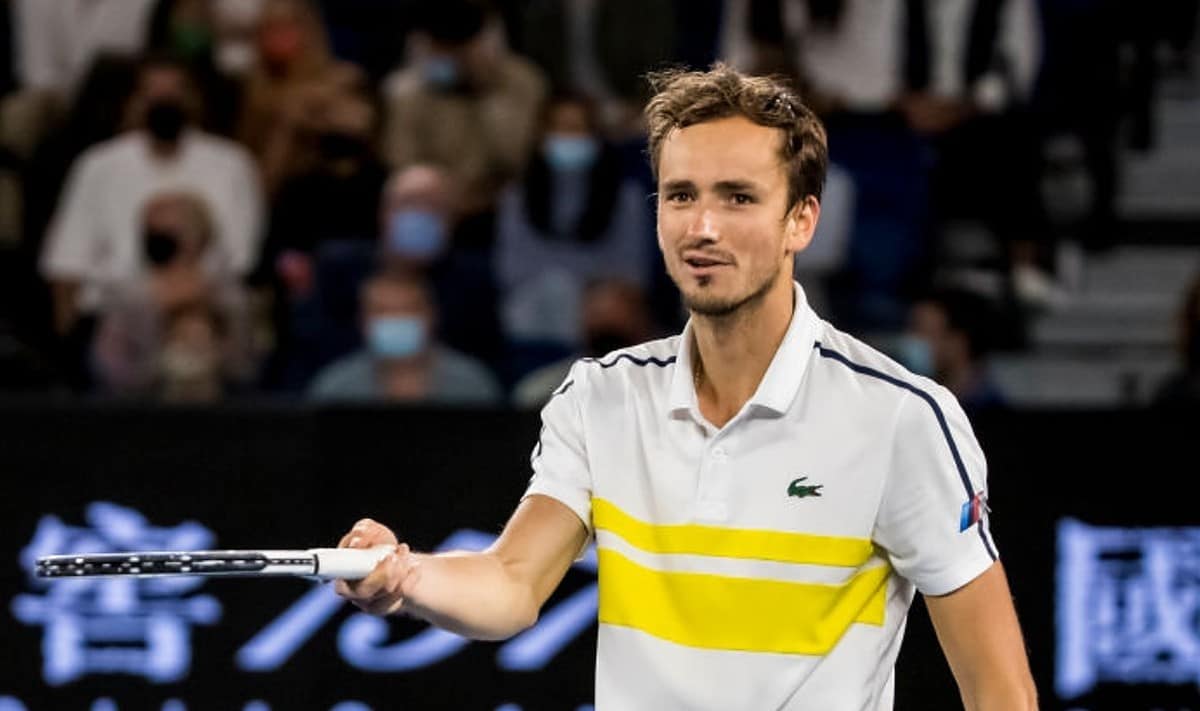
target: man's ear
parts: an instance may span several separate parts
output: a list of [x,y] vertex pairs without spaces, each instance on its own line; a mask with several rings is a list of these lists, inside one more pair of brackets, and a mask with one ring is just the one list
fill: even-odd
[[794,254],[802,251],[808,247],[813,238],[820,214],[820,203],[814,196],[808,195],[797,202],[789,212],[785,220],[785,247],[788,252]]

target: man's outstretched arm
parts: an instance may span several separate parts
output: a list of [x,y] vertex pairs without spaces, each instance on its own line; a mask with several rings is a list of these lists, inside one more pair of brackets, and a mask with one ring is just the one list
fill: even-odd
[[541,607],[561,580],[587,541],[587,529],[571,509],[551,497],[532,494],[521,502],[496,543],[481,553],[452,552],[436,554],[414,554],[385,526],[369,519],[360,520],[340,541],[339,547],[366,548],[378,545],[397,545],[397,551],[380,562],[368,577],[357,582],[337,581],[336,591],[368,613],[384,615],[403,611],[453,632],[476,639],[504,639],[534,624]]
[[1004,571],[1000,563],[996,562],[971,582],[946,595],[925,597],[926,605],[940,643],[956,680],[967,711],[1024,711],[1037,709],[1036,689],[1030,671],[1024,644]]

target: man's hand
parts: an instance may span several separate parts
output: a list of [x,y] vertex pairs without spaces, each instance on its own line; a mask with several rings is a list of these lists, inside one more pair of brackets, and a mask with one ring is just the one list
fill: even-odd
[[370,548],[383,545],[392,547],[396,550],[379,562],[371,573],[364,579],[357,581],[337,580],[334,591],[364,611],[376,615],[387,615],[396,613],[403,609],[407,593],[411,591],[417,577],[418,561],[407,545],[399,543],[395,535],[389,528],[370,519],[362,519],[339,541],[338,548]]
[[387,527],[368,519],[360,520],[338,545],[349,548],[394,547],[394,552],[380,561],[368,576],[359,582],[337,581],[336,592],[370,614],[384,615],[402,612],[468,638],[488,640],[505,639],[535,624],[540,608],[563,577],[588,539],[587,527],[565,503],[537,494],[524,498],[497,541],[483,552],[445,551],[434,554],[413,554]]

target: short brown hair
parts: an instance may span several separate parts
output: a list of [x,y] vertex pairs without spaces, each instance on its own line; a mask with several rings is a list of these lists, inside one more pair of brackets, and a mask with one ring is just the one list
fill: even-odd
[[780,129],[785,134],[779,155],[788,175],[788,211],[803,198],[810,195],[820,200],[828,161],[826,132],[818,118],[783,81],[777,78],[745,75],[722,63],[716,63],[707,71],[667,70],[647,75],[654,93],[644,111],[649,131],[648,150],[654,175],[658,178],[660,147],[671,131],[699,123],[737,116],[743,117],[759,125]]

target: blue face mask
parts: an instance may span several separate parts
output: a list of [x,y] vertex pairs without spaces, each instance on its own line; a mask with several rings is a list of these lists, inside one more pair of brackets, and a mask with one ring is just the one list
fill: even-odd
[[422,64],[422,72],[427,83],[438,89],[452,89],[460,83],[460,74],[457,62],[453,58],[446,56],[432,56],[425,59]]
[[447,227],[444,219],[440,214],[426,210],[404,209],[391,213],[388,223],[387,246],[389,252],[394,255],[414,259],[428,260],[438,256],[444,250],[447,240]]
[[368,346],[373,356],[383,359],[401,359],[411,357],[423,351],[427,340],[425,323],[422,318],[411,316],[403,317],[375,317],[369,321],[367,331]]
[[905,334],[898,339],[894,346],[894,353],[896,358],[901,364],[914,373],[922,376],[931,377],[935,376],[935,365],[932,347],[926,339],[912,334]]
[[543,141],[543,153],[551,168],[562,171],[584,171],[590,169],[595,163],[598,157],[600,148],[598,141],[594,137],[550,134]]

